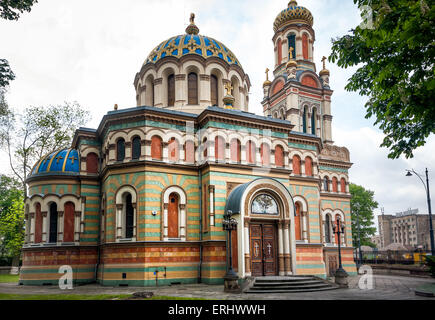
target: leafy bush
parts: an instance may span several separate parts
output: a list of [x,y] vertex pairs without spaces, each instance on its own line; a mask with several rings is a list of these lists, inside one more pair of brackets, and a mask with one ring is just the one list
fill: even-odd
[[430,272],[433,278],[434,276],[435,278],[435,256],[427,256],[425,257],[426,261],[425,262],[426,266],[428,266]]

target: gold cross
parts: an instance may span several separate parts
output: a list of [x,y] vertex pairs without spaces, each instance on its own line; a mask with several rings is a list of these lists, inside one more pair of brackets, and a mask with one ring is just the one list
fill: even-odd
[[72,157],[67,158],[71,160],[71,164],[73,165],[75,160],[78,160],[78,158],[74,156],[70,156]]
[[323,69],[327,69],[326,68],[325,62],[327,58],[324,56],[323,56],[321,61],[323,62]]
[[266,81],[269,81],[268,76],[268,72],[270,71],[267,67],[266,70]]
[[293,53],[294,49],[295,48],[291,47],[289,49],[289,59],[292,60],[293,58]]
[[193,13],[191,13],[190,18],[190,23],[193,24],[194,24],[195,16],[195,14]]
[[60,159],[61,160],[64,158],[61,156],[59,156],[55,158],[56,160],[56,164],[58,164]]
[[225,87],[226,91],[227,91],[227,95],[231,95],[233,88],[232,84],[230,83],[232,82],[227,82],[224,87]]

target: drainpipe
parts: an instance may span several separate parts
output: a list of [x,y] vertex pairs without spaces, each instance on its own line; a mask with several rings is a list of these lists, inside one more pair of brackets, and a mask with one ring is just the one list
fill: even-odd
[[200,258],[198,274],[198,283],[202,283],[202,276],[201,278],[202,270],[202,264],[203,258],[202,249],[203,244],[202,242],[203,238],[202,229],[202,223],[203,209],[202,200],[203,196],[202,187],[202,170],[200,167],[199,172],[199,211],[200,215],[199,220],[199,225],[200,243],[200,247],[199,245],[200,253],[199,251]]

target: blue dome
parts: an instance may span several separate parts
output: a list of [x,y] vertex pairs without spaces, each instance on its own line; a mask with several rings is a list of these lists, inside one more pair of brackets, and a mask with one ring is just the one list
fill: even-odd
[[178,58],[189,54],[193,54],[201,56],[206,59],[213,57],[220,58],[228,64],[241,66],[238,60],[232,52],[223,44],[215,39],[197,34],[185,34],[183,35],[175,36],[163,42],[152,51],[146,60],[144,64],[155,63],[165,57],[170,57],[170,56]]
[[78,151],[74,149],[61,149],[63,150],[56,151],[46,156],[39,161],[34,167],[31,173],[31,176],[38,175],[78,175],[80,171],[80,163]]

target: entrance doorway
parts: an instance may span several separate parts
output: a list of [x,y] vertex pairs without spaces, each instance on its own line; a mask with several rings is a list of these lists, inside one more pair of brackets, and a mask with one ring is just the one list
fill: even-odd
[[276,224],[271,223],[258,223],[250,225],[250,241],[251,263],[251,268],[252,276],[273,276],[278,275],[277,232]]

